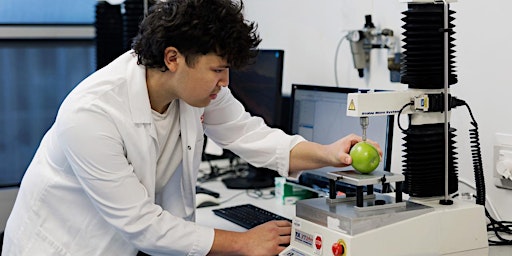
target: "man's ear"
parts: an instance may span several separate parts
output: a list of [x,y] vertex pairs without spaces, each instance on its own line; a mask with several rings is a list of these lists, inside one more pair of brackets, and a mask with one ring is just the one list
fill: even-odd
[[164,62],[167,67],[171,72],[175,72],[178,66],[178,62],[179,52],[175,47],[168,47],[165,49],[164,56]]

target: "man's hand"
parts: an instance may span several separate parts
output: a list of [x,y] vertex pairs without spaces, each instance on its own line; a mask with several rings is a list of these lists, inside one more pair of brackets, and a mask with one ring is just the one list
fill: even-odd
[[[350,134],[328,145],[324,145],[308,141],[304,141],[297,144],[290,152],[290,171],[293,173],[304,170],[308,170],[320,168],[328,166],[341,167],[349,166],[352,162],[352,160],[349,154],[351,147],[362,140],[361,136]],[[369,139],[366,141],[373,145],[377,149],[382,159],[382,151],[379,144]]]
[[253,228],[243,233],[220,230],[215,230],[215,237],[213,245],[209,255],[251,255],[260,256],[277,255],[286,248],[286,246],[290,243],[291,223],[287,221],[279,220],[281,221],[270,221]]
[[248,231],[244,234],[248,242],[248,248],[253,248],[247,252],[247,255],[276,255],[283,251],[290,242],[291,234],[291,223],[287,221],[271,221],[260,225]]
[[[343,167],[348,166],[352,164],[352,160],[349,154],[351,148],[357,143],[362,141],[362,139],[359,135],[351,134],[327,146],[329,148],[328,152],[330,152],[333,157],[333,164],[330,166],[339,167]],[[382,150],[378,144],[374,141],[367,139],[366,142],[370,143],[376,148],[379,153],[381,160],[383,154]]]

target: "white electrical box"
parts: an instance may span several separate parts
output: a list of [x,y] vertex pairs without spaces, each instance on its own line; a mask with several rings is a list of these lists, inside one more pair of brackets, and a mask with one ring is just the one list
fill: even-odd
[[500,188],[512,189],[512,134],[497,133],[495,134],[494,153],[493,169],[495,185]]

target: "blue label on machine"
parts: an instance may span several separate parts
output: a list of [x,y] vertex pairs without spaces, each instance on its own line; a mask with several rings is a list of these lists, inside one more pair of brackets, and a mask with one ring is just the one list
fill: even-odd
[[295,241],[296,241],[300,243],[304,244],[310,247],[312,247],[314,239],[312,235],[304,232],[299,231],[295,231]]

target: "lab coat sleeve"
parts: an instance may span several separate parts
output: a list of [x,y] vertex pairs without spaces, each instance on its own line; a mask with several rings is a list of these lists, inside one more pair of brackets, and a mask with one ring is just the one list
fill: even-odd
[[288,177],[289,173],[290,150],[297,144],[305,139],[298,135],[289,135],[278,129],[268,127],[262,118],[258,117],[253,117],[246,111],[241,103],[235,99],[228,88],[222,88],[217,98],[209,106],[205,108],[204,116],[205,134],[220,146],[232,151],[251,164],[258,167],[264,167],[278,171],[280,175]]
[[[140,250],[153,255],[206,255],[213,243],[214,232],[212,228],[200,226],[172,215],[154,203],[153,199],[134,173],[133,167],[126,156],[123,140],[115,124],[111,120],[112,114],[91,107],[78,109],[70,113],[63,113],[58,122],[59,141],[67,159],[84,192],[88,197],[100,216],[116,229],[122,236]],[[144,144],[144,138],[140,138],[142,147],[149,144]],[[152,140],[150,136],[146,140]],[[144,170],[149,172],[155,170]]]

